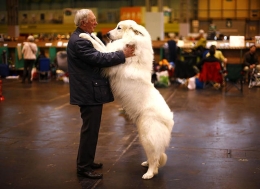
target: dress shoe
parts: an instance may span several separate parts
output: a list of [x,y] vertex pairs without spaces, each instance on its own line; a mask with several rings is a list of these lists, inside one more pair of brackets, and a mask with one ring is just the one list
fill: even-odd
[[92,170],[93,169],[97,169],[102,168],[103,164],[101,163],[94,163],[94,161],[91,165]]
[[92,179],[101,179],[103,176],[103,174],[94,172],[95,171],[91,170],[89,171],[79,171],[77,172],[78,176],[86,177]]

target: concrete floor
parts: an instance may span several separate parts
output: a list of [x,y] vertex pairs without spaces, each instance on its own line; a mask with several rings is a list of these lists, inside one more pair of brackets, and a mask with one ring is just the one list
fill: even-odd
[[3,94],[5,98],[0,104],[0,189],[82,189],[92,188],[99,189],[141,189],[145,188],[160,189],[260,189],[260,88],[249,89],[245,87],[242,95],[234,88],[227,95],[211,88],[191,91],[177,85],[173,85],[160,91],[175,114],[175,125],[172,132],[172,138],[170,146],[167,151],[168,161],[165,167],[159,169],[159,174],[151,180],[142,180],[142,176],[147,170],[139,165],[146,158],[143,150],[138,140],[138,134],[135,126],[119,110],[120,106],[115,102],[105,105],[103,115],[96,157],[96,161],[104,163],[104,167],[100,170],[104,175],[103,180],[93,180],[76,177],[76,159],[81,121],[78,107],[69,104],[69,86],[61,81],[52,81],[48,83],[40,83],[36,81],[31,84],[22,84],[17,80],[9,80],[3,79]]

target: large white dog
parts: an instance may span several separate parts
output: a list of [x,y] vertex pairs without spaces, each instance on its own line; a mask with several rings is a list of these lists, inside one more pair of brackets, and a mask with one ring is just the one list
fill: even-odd
[[140,141],[146,153],[147,160],[140,165],[149,167],[147,172],[143,175],[142,179],[149,179],[158,173],[158,168],[165,165],[168,156],[165,153],[166,148],[169,144],[171,137],[171,133],[174,123],[173,118],[173,114],[166,103],[164,99],[151,82],[153,58],[153,53],[151,37],[144,27],[131,20],[126,20],[118,23],[117,27],[109,32],[108,36],[112,41],[106,46],[95,36],[90,37],[89,35],[84,33],[80,34],[80,37],[90,40],[96,49],[103,52],[109,52],[121,50],[128,44],[131,45],[135,45],[135,57],[127,58],[125,63],[120,65],[104,69],[104,74],[109,77],[111,86],[115,99],[121,103],[121,105],[132,121],[137,125]]

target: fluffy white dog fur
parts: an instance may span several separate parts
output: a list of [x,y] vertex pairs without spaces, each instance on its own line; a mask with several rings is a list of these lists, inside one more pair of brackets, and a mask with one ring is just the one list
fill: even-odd
[[126,63],[104,69],[104,75],[109,77],[111,86],[115,99],[120,102],[121,105],[132,121],[137,125],[140,141],[146,153],[147,160],[140,165],[149,167],[147,172],[143,175],[142,179],[149,179],[158,173],[158,168],[165,165],[167,160],[167,156],[165,153],[166,147],[168,147],[171,137],[171,133],[174,123],[173,118],[173,114],[166,103],[163,97],[151,82],[151,77],[153,62],[153,53],[151,37],[144,27],[131,20],[126,20],[118,23],[117,27],[109,32],[107,36],[112,40],[106,47],[94,34],[92,39],[88,34],[82,33],[80,37],[90,40],[96,49],[103,52],[109,52],[121,50],[127,45],[125,44],[135,45],[135,56],[126,59]]

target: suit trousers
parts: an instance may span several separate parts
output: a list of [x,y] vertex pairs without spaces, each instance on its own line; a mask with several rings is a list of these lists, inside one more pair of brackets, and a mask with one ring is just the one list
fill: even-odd
[[99,105],[87,106],[79,106],[80,108],[81,116],[83,123],[81,128],[80,139],[77,160],[77,167],[78,171],[87,171],[91,170],[91,165],[94,161],[95,156],[98,137],[100,127],[101,119],[103,104]]

